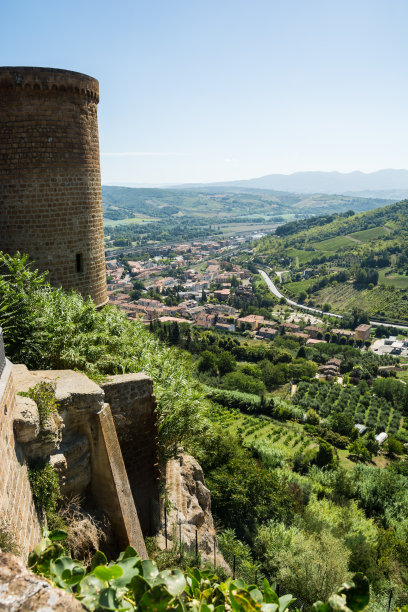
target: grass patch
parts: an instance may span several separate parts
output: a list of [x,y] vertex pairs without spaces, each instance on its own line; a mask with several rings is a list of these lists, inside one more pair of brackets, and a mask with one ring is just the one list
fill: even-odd
[[348,234],[352,237],[364,243],[369,242],[383,236],[388,235],[387,231],[384,227],[380,226],[369,229],[355,232]]
[[403,289],[408,289],[408,276],[397,274],[388,274],[390,270],[388,267],[387,269],[383,269],[379,271],[379,285],[390,286]]
[[346,236],[338,236],[319,242],[311,243],[310,246],[319,251],[328,252],[335,252],[355,245],[355,242]]

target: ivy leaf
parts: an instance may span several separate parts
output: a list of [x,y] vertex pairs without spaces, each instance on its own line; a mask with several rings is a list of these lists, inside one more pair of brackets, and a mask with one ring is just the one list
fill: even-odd
[[108,562],[106,557],[104,553],[98,550],[94,555],[92,558],[91,565],[91,570],[93,570],[99,565],[107,565]]
[[49,532],[48,537],[52,542],[59,541],[63,540],[67,538],[68,534],[67,532],[61,529],[56,529]]
[[156,563],[150,560],[144,560],[141,562],[142,570],[142,574],[145,580],[152,586],[155,579],[159,572]]
[[137,552],[134,547],[130,546],[128,546],[122,554],[123,554],[122,560],[130,557],[135,557],[139,560],[139,556]]
[[173,570],[165,570],[161,572],[157,577],[155,581],[155,585],[164,584],[171,595],[176,596],[180,595],[186,587],[186,581],[183,572],[177,569]]
[[295,600],[290,593],[279,598],[279,612],[284,612],[293,601],[295,601]]
[[123,569],[117,565],[113,565],[109,567],[103,565],[99,565],[92,572],[96,577],[105,582],[109,582],[111,580],[121,577],[123,573]]
[[160,586],[156,586],[144,593],[144,594],[138,603],[138,609],[145,610],[151,610],[155,612],[163,612],[169,608],[168,603],[172,600],[172,596],[164,589]]
[[136,566],[138,559],[134,557],[129,557],[122,560],[117,563],[117,566],[123,570],[123,575],[111,581],[111,585],[119,589],[128,588],[130,584],[132,579],[139,574],[139,570],[137,566]]
[[86,608],[92,612],[98,608],[99,604],[99,595],[101,591],[105,588],[105,584],[95,576],[93,574],[89,574],[81,581],[78,587],[78,592],[77,597],[83,604]]
[[86,569],[77,562],[66,556],[63,557],[60,557],[54,561],[51,561],[50,566],[50,570],[51,576],[57,585],[60,587],[71,591],[70,587],[76,585],[85,577]]
[[102,590],[99,595],[99,606],[104,609],[111,610],[118,610],[120,603],[119,597],[118,599],[116,591],[113,587],[109,587]]

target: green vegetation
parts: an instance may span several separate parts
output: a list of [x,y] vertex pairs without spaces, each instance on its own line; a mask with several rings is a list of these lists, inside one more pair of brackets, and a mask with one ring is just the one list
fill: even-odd
[[[295,394],[292,399],[293,403],[305,410],[313,409],[324,419],[328,419],[333,424],[332,429],[342,435],[351,435],[350,431],[338,431],[339,425],[334,422],[336,414],[347,415],[350,419],[352,424],[357,423],[365,425],[378,433],[383,431],[393,434],[399,434],[408,439],[408,432],[406,428],[406,419],[401,412],[401,408],[404,404],[404,398],[399,403],[387,401],[384,397],[379,396],[380,384],[375,387],[376,395],[367,392],[364,387],[344,387],[340,385],[316,381],[311,383],[301,382],[298,386]],[[404,386],[394,380],[387,381],[382,384],[387,385],[391,382],[395,382],[400,387],[403,394]],[[387,393],[383,391],[382,395]]]
[[[114,563],[109,563],[103,553],[98,551],[92,559],[91,567],[87,568],[79,562],[65,555],[61,543],[67,535],[62,531],[57,530],[46,533],[29,557],[29,566],[38,574],[45,577],[54,585],[74,595],[87,610],[99,612],[103,610],[131,611],[140,610],[172,610],[176,612],[204,612],[214,610],[233,610],[237,612],[246,612],[250,610],[285,612],[294,601],[291,594],[279,597],[264,578],[261,591],[256,584],[247,584],[242,580],[227,579],[224,583],[212,570],[187,569],[184,573],[177,569],[160,571],[154,561],[139,559],[136,550],[129,546]],[[356,574],[351,582],[343,585],[338,592],[325,605],[320,601],[314,605],[315,612],[333,612],[341,607],[344,612],[360,612],[368,605],[370,598],[368,580],[361,574]],[[325,582],[330,585],[332,576]],[[309,594],[314,590],[309,585]]]
[[306,195],[257,189],[241,190],[218,187],[214,188],[208,187],[184,189],[132,188],[109,186],[102,186],[104,216],[109,219],[124,219],[133,217],[135,214],[150,218],[175,218],[180,217],[216,219],[218,223],[253,223],[266,218],[274,218],[282,222],[282,215],[299,216],[299,210],[303,215],[315,215],[317,210],[322,214],[329,212],[342,212],[352,208],[356,211],[370,210],[387,203],[385,200],[334,195]]
[[[98,380],[111,373],[145,371],[153,377],[159,404],[159,426],[163,460],[176,454],[179,444],[192,453],[202,466],[212,497],[212,510],[222,531],[220,538],[226,551],[241,551],[243,559],[238,568],[245,578],[255,567],[260,580],[264,576],[310,606],[317,597],[327,598],[335,588],[359,569],[366,573],[371,583],[374,609],[383,609],[383,593],[392,586],[398,600],[408,579],[408,470],[402,443],[406,442],[406,385],[391,377],[375,379],[379,365],[388,360],[350,346],[330,343],[308,347],[290,335],[278,335],[272,343],[249,342],[246,337],[192,329],[187,325],[148,328],[128,320],[116,308],[108,307],[99,312],[76,294],[52,288],[20,257],[13,258],[3,255],[0,260],[5,273],[0,279],[0,324],[5,321],[8,356],[35,368],[76,368]],[[109,573],[116,563],[107,564],[99,555],[89,577],[70,560],[48,563],[54,554],[61,556],[58,542],[46,541],[31,559],[35,568],[62,584],[70,580],[70,588],[80,596],[83,584],[94,610],[104,602],[113,609],[124,595],[129,606],[142,606],[155,595],[165,605],[194,607],[183,590],[168,601],[159,584],[149,584],[139,560],[126,562],[132,570],[130,584],[121,582],[122,592],[114,591],[122,575]],[[32,479],[38,508],[47,507],[52,516],[58,500],[51,473],[34,465]],[[317,383],[314,378],[318,366],[334,356],[340,358],[342,375],[355,386]],[[387,456],[378,457],[373,436],[378,427],[387,427],[391,442],[385,449]],[[358,415],[362,413],[370,433],[360,437],[353,425]],[[257,386],[255,395],[236,391],[242,380]],[[360,311],[350,313],[351,327],[363,319]],[[291,381],[297,382],[297,391],[291,401]],[[199,596],[208,608],[207,595],[199,592]],[[97,576],[95,564],[104,567]],[[245,609],[259,609],[251,602]],[[211,577],[205,587],[212,588]],[[384,468],[377,468],[379,458]]]
[[19,394],[33,399],[36,403],[39,415],[40,424],[40,428],[43,429],[48,419],[58,413],[58,408],[59,406],[55,398],[55,384],[45,382],[41,382],[29,389],[29,392],[20,392]]
[[52,289],[39,274],[28,265],[26,257],[12,257],[0,254],[0,265],[6,272],[0,279],[0,324],[4,329],[6,351],[12,362],[25,364],[32,369],[74,369],[82,371],[92,378],[100,380],[106,375],[142,371],[154,378],[159,416],[159,434],[163,459],[174,454],[181,443],[186,443],[197,434],[204,425],[202,413],[204,393],[192,374],[191,361],[187,354],[169,348],[156,339],[141,322],[131,322],[117,308],[107,306],[99,312],[90,300],[86,301],[77,293],[66,293],[60,289]]
[[44,461],[37,461],[29,467],[28,474],[35,505],[39,514],[46,517],[48,526],[52,528],[63,526],[63,522],[57,513],[58,503],[61,499],[60,487],[57,475],[49,463]]
[[[304,304],[321,308],[328,303],[334,312],[347,313],[354,307],[363,308],[371,318],[398,324],[408,322],[408,249],[407,245],[408,231],[408,200],[359,214],[348,213],[300,220],[280,226],[274,235],[270,235],[260,240],[255,248],[254,263],[266,265],[276,270],[289,270],[289,278],[283,287],[283,293],[301,300]],[[309,266],[305,279],[302,275],[302,267]]]

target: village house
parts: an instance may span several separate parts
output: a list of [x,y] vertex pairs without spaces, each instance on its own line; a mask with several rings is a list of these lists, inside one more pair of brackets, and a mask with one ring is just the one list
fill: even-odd
[[195,320],[195,324],[198,326],[203,327],[208,329],[214,326],[216,318],[216,315],[214,314],[201,313]]
[[312,268],[306,268],[303,272],[302,276],[306,279],[307,279],[314,275],[314,269]]
[[215,324],[215,328],[220,330],[223,331],[233,332],[235,331],[235,327],[234,323],[224,323],[217,321]]
[[304,331],[308,334],[309,337],[313,339],[320,339],[322,338],[324,333],[324,329],[320,327],[311,325],[305,327]]
[[262,327],[258,330],[257,335],[257,337],[259,337],[263,339],[267,339],[272,340],[274,339],[278,332],[277,330],[271,327]]
[[228,300],[230,296],[230,289],[222,289],[214,291],[214,297],[219,300],[222,301],[228,301]]
[[332,329],[331,332],[333,336],[337,336],[337,338],[338,342],[341,338],[341,337],[345,337],[347,340],[352,339],[354,339],[355,335],[354,331],[342,329]]
[[238,328],[242,330],[249,329],[256,330],[263,324],[264,318],[263,316],[250,314],[245,317],[238,318],[237,323]]
[[371,329],[371,325],[367,324],[360,324],[355,330],[355,339],[364,341],[369,340],[370,336]]
[[319,366],[318,370],[319,376],[323,377],[328,381],[332,380],[340,375],[340,370],[341,360],[336,358],[332,358],[327,361],[325,365]]
[[281,329],[282,329],[287,333],[296,333],[300,332],[300,326],[293,323],[290,323],[284,322],[280,324]]

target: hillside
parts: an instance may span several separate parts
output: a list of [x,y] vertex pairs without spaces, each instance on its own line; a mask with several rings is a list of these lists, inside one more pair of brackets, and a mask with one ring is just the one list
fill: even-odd
[[343,313],[356,306],[364,308],[371,316],[405,323],[408,319],[408,250],[407,246],[408,224],[408,200],[360,214],[347,214],[301,220],[280,226],[276,235],[270,235],[259,241],[255,248],[255,260],[277,270],[288,270],[284,293],[311,305],[323,306],[329,304],[336,312]]
[[134,188],[111,186],[102,186],[104,217],[111,220],[155,219],[174,219],[187,217],[221,221],[230,221],[234,219],[244,219],[260,217],[262,220],[283,221],[285,216],[295,217],[338,212],[343,212],[350,209],[359,212],[373,209],[388,203],[386,199],[354,197],[350,196],[317,194],[307,195],[261,189],[247,189],[206,187],[202,189],[178,189]]
[[357,171],[348,173],[334,172],[319,172],[315,171],[303,172],[298,172],[291,174],[272,174],[252,179],[219,183],[216,185],[231,188],[280,190],[299,193],[311,193],[344,194],[394,199],[397,195],[400,199],[408,196],[408,170],[385,169],[370,173],[365,173]]

